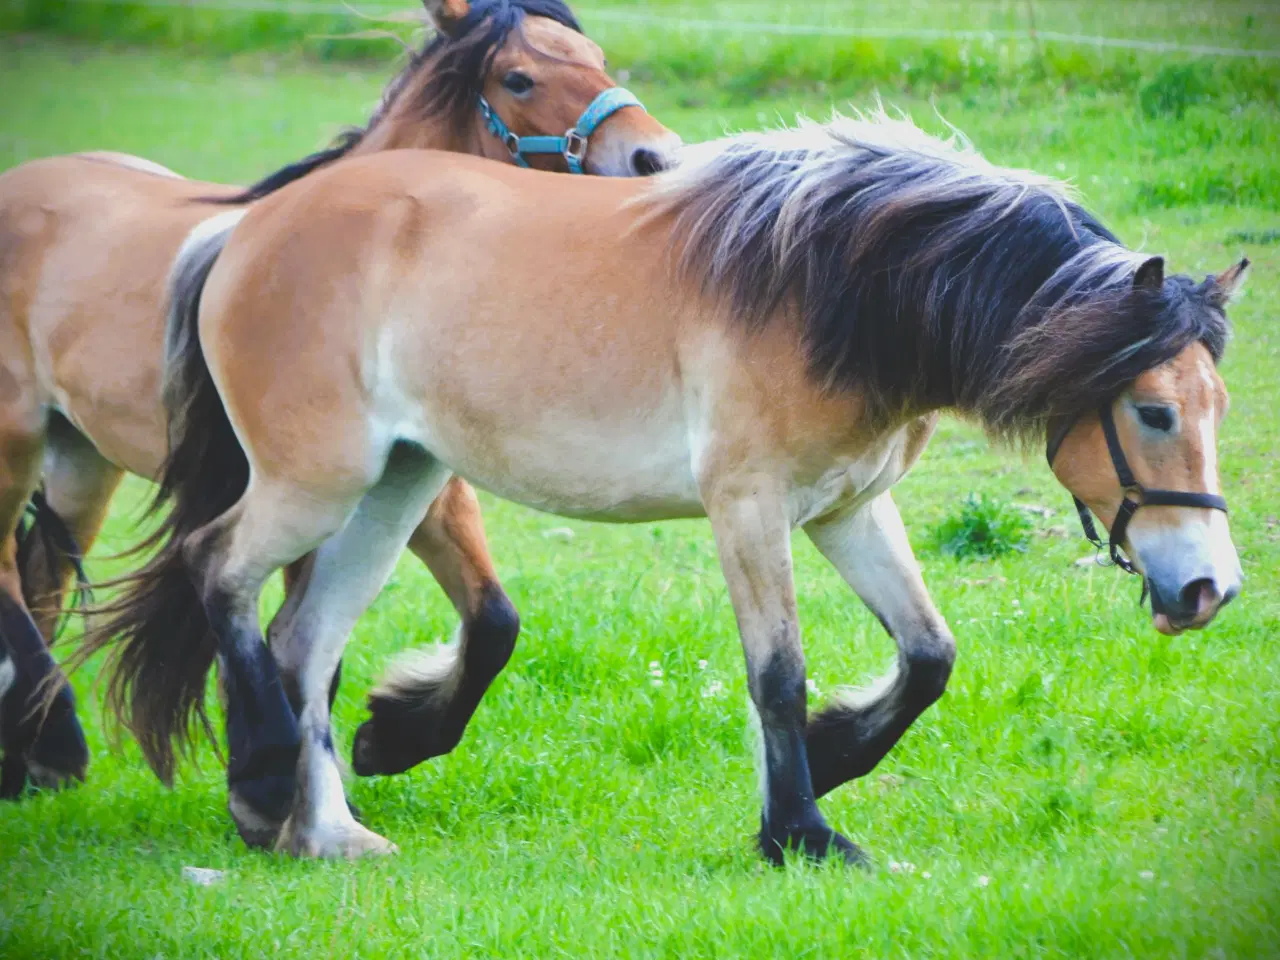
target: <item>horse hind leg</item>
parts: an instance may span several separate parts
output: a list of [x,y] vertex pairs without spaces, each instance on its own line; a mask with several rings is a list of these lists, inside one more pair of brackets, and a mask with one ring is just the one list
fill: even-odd
[[289,623],[290,648],[306,652],[298,674],[302,706],[300,717],[301,746],[294,803],[276,847],[299,857],[355,857],[370,853],[388,853],[395,849],[389,842],[356,822],[348,807],[330,732],[329,690],[351,628],[384,585],[415,525],[449,478],[448,469],[418,448],[396,447],[379,481],[366,493],[348,522],[316,552],[300,605]]
[[518,614],[501,587],[488,552],[479,505],[472,488],[459,478],[451,479],[411,537],[409,548],[425,562],[450,599],[462,620],[455,643],[435,651],[414,651],[401,656],[369,698],[370,719],[359,727],[353,747],[353,768],[359,776],[400,773],[427,759],[447,753],[456,746],[488,687],[512,655],[519,630]]

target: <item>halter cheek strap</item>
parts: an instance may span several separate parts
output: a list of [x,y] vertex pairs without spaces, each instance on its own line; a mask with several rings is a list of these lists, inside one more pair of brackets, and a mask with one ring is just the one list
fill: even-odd
[[483,96],[478,101],[479,109],[489,131],[503,142],[515,163],[520,166],[528,167],[527,155],[558,155],[564,157],[570,173],[584,174],[583,165],[590,137],[601,124],[619,110],[633,106],[645,110],[638,98],[625,88],[614,86],[599,93],[582,113],[575,125],[562,136],[539,135],[522,137],[515,135]]
[[[1111,561],[1125,572],[1140,575],[1135,566],[1122,552],[1128,525],[1139,508],[1145,506],[1164,506],[1206,508],[1229,512],[1225,498],[1214,494],[1146,488],[1134,476],[1119,440],[1111,404],[1104,404],[1098,411],[1110,457],[1123,492],[1123,498],[1109,532],[1109,541],[1105,543],[1099,535],[1088,507],[1076,496],[1074,501],[1086,538],[1100,550],[1108,547]],[[1050,469],[1066,436],[1074,425],[1074,421],[1068,421],[1056,435],[1050,438],[1046,452]]]

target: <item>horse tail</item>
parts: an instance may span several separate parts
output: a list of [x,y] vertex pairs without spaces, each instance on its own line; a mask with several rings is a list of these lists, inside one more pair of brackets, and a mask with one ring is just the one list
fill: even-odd
[[198,590],[189,576],[183,548],[190,536],[235,505],[248,486],[248,460],[237,439],[208,368],[198,334],[199,303],[206,279],[243,211],[228,211],[202,223],[189,235],[171,270],[163,375],[163,401],[169,425],[169,449],[149,513],[165,513],[157,530],[133,551],[155,551],[138,571],[111,583],[121,591],[99,613],[74,660],[77,665],[102,648],[112,648],[107,677],[107,703],[117,720],[133,733],[153,771],[167,784],[171,785],[177,752],[189,752],[196,732],[201,729],[216,743],[205,708],[207,676],[216,656],[216,641]]
[[340,134],[332,147],[318,151],[302,159],[287,165],[261,179],[256,183],[233,195],[224,197],[201,197],[200,202],[221,205],[245,205],[261,199],[289,184],[345,156],[359,143],[365,131],[357,128]]
[[[90,585],[83,566],[83,553],[74,535],[59,513],[52,507],[41,489],[37,489],[31,496],[24,519],[20,520],[16,533],[17,547],[16,561],[24,599],[29,611],[41,600],[31,593],[37,580],[35,568],[38,553],[42,553],[49,581],[55,583],[61,590],[63,560],[71,568],[77,584],[77,606],[84,608],[91,599]],[[63,618],[57,628],[58,634],[67,621]]]

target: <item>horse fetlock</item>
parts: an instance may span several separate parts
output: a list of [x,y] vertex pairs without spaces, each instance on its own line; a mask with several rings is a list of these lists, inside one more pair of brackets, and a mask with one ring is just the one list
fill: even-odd
[[913,651],[906,657],[907,696],[926,706],[938,700],[945,691],[956,657],[955,643],[948,634],[944,634],[933,638],[934,642],[924,649]]

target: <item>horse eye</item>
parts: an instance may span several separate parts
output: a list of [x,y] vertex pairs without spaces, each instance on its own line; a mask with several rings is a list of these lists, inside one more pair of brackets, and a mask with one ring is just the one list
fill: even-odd
[[513,94],[518,96],[527,94],[534,86],[534,80],[522,71],[511,71],[505,75],[502,81],[503,87]]
[[1174,425],[1174,415],[1172,410],[1165,406],[1139,406],[1137,410],[1139,418],[1146,427],[1159,432],[1170,432]]

